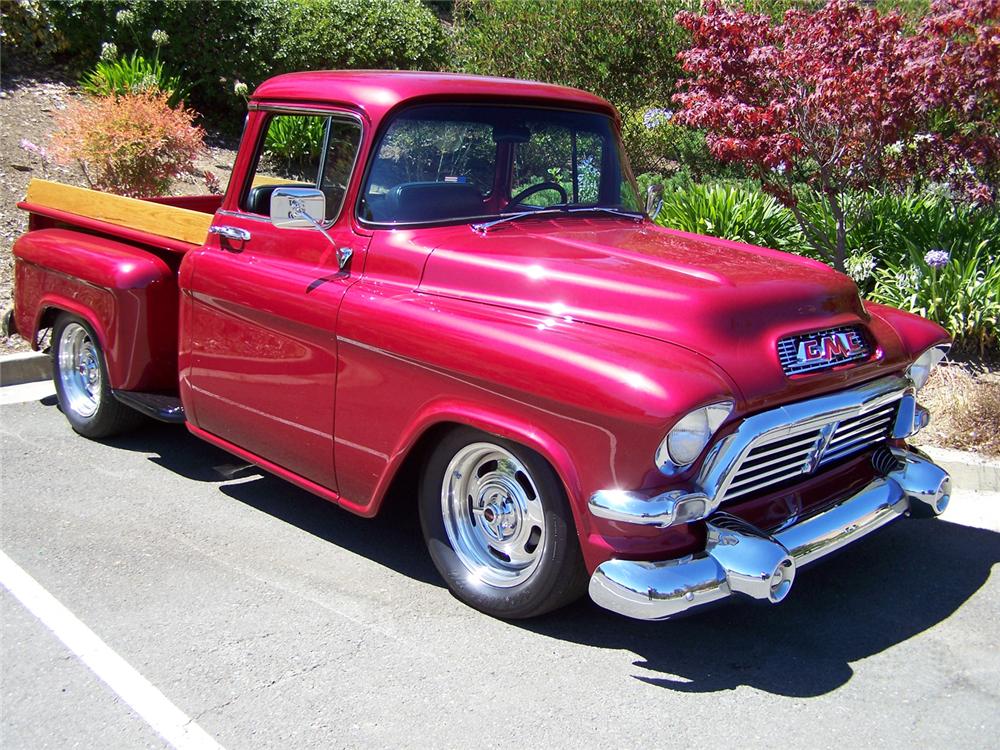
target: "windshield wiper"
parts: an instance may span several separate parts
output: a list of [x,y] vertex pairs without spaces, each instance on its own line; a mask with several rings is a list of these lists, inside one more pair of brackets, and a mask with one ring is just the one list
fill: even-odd
[[471,225],[472,229],[477,232],[485,234],[489,229],[495,226],[522,218],[543,215],[551,215],[564,212],[564,209],[543,209],[537,210],[524,211],[500,216],[501,217],[489,221]]
[[611,207],[597,206],[585,206],[587,207],[568,208],[563,211],[569,213],[594,212],[599,212],[630,219],[637,221],[641,221],[644,217],[642,213],[623,210]]
[[627,211],[610,207],[594,206],[572,208],[568,207],[525,211],[504,215],[494,220],[470,225],[474,231],[484,234],[495,226],[526,217],[561,215],[588,212],[597,212],[630,219],[634,221],[641,221],[645,216],[640,213]]

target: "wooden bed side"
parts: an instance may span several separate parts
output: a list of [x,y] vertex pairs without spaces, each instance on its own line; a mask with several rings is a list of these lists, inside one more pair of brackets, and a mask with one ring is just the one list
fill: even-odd
[[24,203],[57,210],[63,212],[200,246],[205,242],[213,217],[209,214],[159,203],[146,201],[40,179],[31,179]]

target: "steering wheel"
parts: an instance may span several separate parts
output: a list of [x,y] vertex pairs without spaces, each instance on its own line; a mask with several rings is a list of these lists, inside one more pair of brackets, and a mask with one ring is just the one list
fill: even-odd
[[521,203],[527,198],[539,192],[549,190],[553,190],[559,193],[562,205],[568,203],[568,195],[566,191],[562,186],[555,182],[549,181],[545,181],[529,186],[511,198],[510,205],[516,205]]

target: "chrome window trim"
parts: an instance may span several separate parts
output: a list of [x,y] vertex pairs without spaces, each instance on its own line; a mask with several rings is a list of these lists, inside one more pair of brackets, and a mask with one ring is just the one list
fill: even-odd
[[[329,118],[355,121],[359,128],[359,138],[350,170],[346,188],[337,211],[333,217],[322,224],[325,229],[330,229],[342,218],[351,184],[356,178],[358,165],[366,133],[365,121],[358,113],[340,109],[328,109],[296,105],[264,104],[250,102],[247,110],[284,115],[320,116]],[[248,172],[236,204],[241,207],[243,200],[249,192],[262,150],[261,140],[255,144],[255,157],[252,168]],[[270,217],[252,213],[242,209],[238,211],[219,211],[223,214],[270,222]],[[325,151],[327,146],[329,131],[324,134],[324,149],[318,177],[321,183],[326,156]],[[261,139],[266,137],[267,131],[265,127],[261,132]]]
[[[432,106],[446,106],[448,102],[416,100],[408,102],[391,111],[380,123],[372,141],[353,210],[355,221],[362,227],[369,230],[415,229],[438,226],[457,226],[472,224],[478,220],[496,218],[504,215],[492,214],[412,222],[376,222],[363,218],[360,211],[366,185],[378,150],[388,129],[400,116],[413,109]],[[539,104],[526,104],[498,98],[484,101],[456,99],[454,103],[459,106],[482,107],[505,107],[600,115],[608,119],[617,150],[621,169],[620,177],[624,178],[626,171],[630,182],[636,190],[636,197],[641,207],[643,201],[622,140],[621,123],[616,111],[598,107],[592,108],[585,106],[547,106]],[[644,218],[648,218],[642,207],[636,212]]]

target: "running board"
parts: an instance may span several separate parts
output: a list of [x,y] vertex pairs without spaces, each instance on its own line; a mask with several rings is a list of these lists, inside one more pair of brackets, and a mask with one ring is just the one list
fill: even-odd
[[182,423],[186,421],[184,409],[178,397],[159,394],[116,390],[111,390],[114,397],[123,404],[139,412],[157,420],[170,423]]

